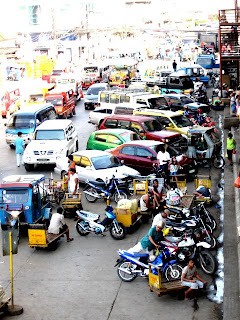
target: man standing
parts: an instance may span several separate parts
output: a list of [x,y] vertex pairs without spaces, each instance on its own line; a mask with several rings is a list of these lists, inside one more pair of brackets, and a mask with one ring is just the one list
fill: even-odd
[[172,64],[174,72],[176,72],[177,66],[177,64],[175,60],[174,60]]
[[78,191],[79,187],[78,174],[76,173],[76,169],[72,168],[70,168],[69,172],[70,174],[65,183],[69,182],[68,183],[68,192],[74,194],[76,194]]
[[22,132],[18,132],[18,136],[15,140],[14,143],[16,155],[17,162],[17,166],[20,167],[20,162],[21,162],[23,166],[24,164],[23,159],[22,157],[24,152],[25,144],[25,143],[22,137]]
[[159,147],[159,151],[157,155],[158,164],[159,166],[162,170],[162,171],[166,173],[167,176],[168,170],[168,162],[170,161],[170,157],[169,153],[165,150],[164,145],[160,145]]

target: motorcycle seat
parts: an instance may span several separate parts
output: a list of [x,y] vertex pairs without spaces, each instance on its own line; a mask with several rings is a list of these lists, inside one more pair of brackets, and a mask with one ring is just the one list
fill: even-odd
[[104,186],[105,184],[105,182],[101,181],[89,181],[89,183],[90,183],[97,186]]
[[132,257],[138,257],[136,258],[141,257],[149,257],[149,254],[145,253],[136,253],[138,252],[131,253],[127,251],[124,251],[124,254],[128,255]]

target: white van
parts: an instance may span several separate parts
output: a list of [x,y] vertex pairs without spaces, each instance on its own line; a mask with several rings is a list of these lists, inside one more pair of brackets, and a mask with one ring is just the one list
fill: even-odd
[[65,157],[78,150],[78,139],[77,132],[71,120],[63,120],[60,119],[56,120],[48,120],[43,123],[37,127],[32,140],[27,146],[24,152],[23,157],[24,164],[26,171],[34,170],[34,165],[43,164],[55,164],[58,159]]
[[146,108],[146,106],[145,105],[130,103],[118,103],[120,104],[112,105],[110,103],[109,107],[107,104],[105,107],[98,107],[94,110],[89,113],[89,120],[88,122],[99,126],[106,116],[108,116],[112,114],[124,114],[133,115],[133,112],[141,110],[142,108]]
[[169,109],[167,102],[164,97],[158,94],[156,94],[145,92],[121,91],[116,90],[112,91],[104,91],[100,92],[98,97],[98,101],[102,108],[103,107],[107,107],[111,105],[115,105],[121,103],[141,104],[142,105],[146,108],[156,109],[160,109],[164,110]]

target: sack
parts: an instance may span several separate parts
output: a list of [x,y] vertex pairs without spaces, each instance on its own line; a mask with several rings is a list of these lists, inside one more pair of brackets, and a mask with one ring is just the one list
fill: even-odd
[[236,154],[236,150],[237,149],[233,148],[233,154]]
[[238,176],[235,181],[234,185],[235,186],[233,187],[240,188],[240,177]]

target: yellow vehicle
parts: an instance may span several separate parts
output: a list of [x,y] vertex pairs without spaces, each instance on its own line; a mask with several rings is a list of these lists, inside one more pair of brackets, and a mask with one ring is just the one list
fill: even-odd
[[135,75],[135,74],[137,70],[137,66],[138,62],[134,60],[124,60],[118,59],[116,63],[112,68],[109,78],[109,85],[112,86],[128,87],[130,84],[130,82]]
[[166,130],[174,131],[184,135],[190,137],[190,135],[188,131],[192,128],[193,124],[183,113],[183,111],[177,111],[175,112],[166,110],[148,109],[140,109],[142,110],[137,110],[133,112],[134,115],[138,115],[154,117],[163,125]]
[[32,104],[33,103],[41,103],[45,102],[45,97],[47,93],[53,89],[54,89],[55,85],[54,83],[48,83],[45,81],[40,80],[39,82],[37,79],[37,81],[33,83],[32,87],[28,89],[28,92],[25,98],[26,103]]

